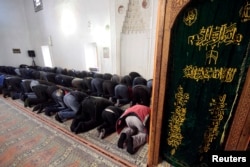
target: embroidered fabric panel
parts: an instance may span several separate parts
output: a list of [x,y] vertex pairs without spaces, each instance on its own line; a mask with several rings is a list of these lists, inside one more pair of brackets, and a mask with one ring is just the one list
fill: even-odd
[[229,0],[193,0],[181,11],[177,18],[171,31],[170,54],[170,58],[168,66],[167,84],[162,131],[161,151],[163,158],[176,167],[193,166],[207,165],[207,155],[214,151],[223,150],[223,146],[230,124],[232,118],[245,80],[246,72],[250,63],[250,0],[239,0],[235,1]]

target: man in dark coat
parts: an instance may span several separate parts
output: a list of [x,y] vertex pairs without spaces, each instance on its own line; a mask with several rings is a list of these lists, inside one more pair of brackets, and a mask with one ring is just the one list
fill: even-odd
[[136,104],[142,104],[140,105],[150,106],[151,97],[150,90],[146,85],[135,85],[134,87],[133,85],[132,92],[132,106]]
[[109,106],[103,110],[102,114],[103,124],[100,125],[97,129],[98,133],[98,137],[102,139],[106,136],[116,131],[116,122],[121,115],[125,111],[120,108],[116,106]]
[[113,103],[107,99],[102,97],[89,96],[83,100],[80,108],[76,114],[76,115],[72,123],[70,128],[72,132],[75,132],[76,134],[80,133],[85,132],[98,126],[102,124],[103,120],[102,119],[102,111],[107,107],[111,105],[113,105]]

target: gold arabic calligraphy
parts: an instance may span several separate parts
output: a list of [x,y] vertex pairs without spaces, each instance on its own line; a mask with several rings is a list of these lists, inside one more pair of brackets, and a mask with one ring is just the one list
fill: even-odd
[[176,100],[174,104],[175,108],[175,112],[173,112],[173,114],[169,122],[169,126],[170,130],[169,133],[169,137],[167,138],[167,142],[169,146],[173,147],[172,151],[171,152],[172,155],[176,153],[175,152],[179,145],[180,145],[183,138],[182,134],[181,133],[181,127],[185,119],[186,111],[187,113],[186,105],[189,99],[189,95],[188,93],[184,93],[182,86],[180,86],[178,87],[178,91],[175,95],[175,98]]

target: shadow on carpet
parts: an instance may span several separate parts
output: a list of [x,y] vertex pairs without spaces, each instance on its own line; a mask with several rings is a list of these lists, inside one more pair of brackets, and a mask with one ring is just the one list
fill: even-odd
[[136,154],[132,155],[127,153],[125,149],[119,149],[117,146],[117,141],[119,137],[115,132],[103,139],[98,139],[96,132],[96,128],[87,132],[76,135],[68,130],[72,120],[69,120],[61,124],[55,120],[53,116],[49,117],[43,114],[37,114],[32,112],[32,108],[24,108],[22,101],[17,100],[13,100],[9,98],[5,99],[1,96],[0,101],[0,162],[1,166],[47,166],[87,166],[85,167],[94,166],[130,166],[145,167],[147,162],[147,152],[148,148],[147,144],[138,150]]

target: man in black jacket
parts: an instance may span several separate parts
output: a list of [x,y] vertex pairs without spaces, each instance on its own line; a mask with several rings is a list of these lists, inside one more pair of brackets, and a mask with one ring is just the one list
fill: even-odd
[[102,115],[103,122],[97,129],[98,133],[98,137],[102,139],[106,136],[116,131],[116,122],[123,113],[125,111],[120,108],[116,106],[109,106],[103,110]]
[[81,106],[76,115],[72,123],[70,128],[72,132],[75,132],[76,134],[80,133],[85,132],[98,126],[102,124],[103,120],[102,119],[102,111],[107,107],[111,105],[113,105],[113,103],[107,99],[102,97],[89,96],[82,101]]

